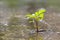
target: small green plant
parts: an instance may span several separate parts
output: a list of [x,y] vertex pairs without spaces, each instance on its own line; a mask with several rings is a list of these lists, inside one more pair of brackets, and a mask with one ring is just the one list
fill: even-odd
[[[28,14],[25,16],[29,19],[31,19],[33,20],[28,22],[31,22],[29,23],[34,22],[34,27],[35,27],[37,31],[35,32],[37,32],[36,35],[36,40],[42,40],[43,40],[41,36],[40,39],[38,39],[38,30],[39,32],[38,27],[38,22],[42,20],[43,20],[44,16],[44,13],[47,11],[44,9],[42,9],[38,11],[33,14]],[[31,40],[32,40],[32,39],[31,38]]]
[[25,16],[29,19],[35,19],[37,21],[43,20],[44,16],[44,12],[46,12],[46,10],[44,9],[42,9],[38,11],[33,14],[28,14]]

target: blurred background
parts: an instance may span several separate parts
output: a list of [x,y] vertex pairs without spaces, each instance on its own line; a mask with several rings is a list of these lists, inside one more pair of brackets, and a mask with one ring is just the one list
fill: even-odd
[[[39,24],[42,27],[42,29],[47,29],[50,28],[51,25],[52,32],[44,32],[43,34],[41,34],[43,36],[43,40],[59,40],[60,39],[60,0],[0,0],[0,40],[30,40],[30,38],[33,38],[33,40],[35,40],[35,36],[34,35],[35,34],[35,29],[34,30],[33,23],[30,24],[28,21],[25,17],[25,15],[30,13],[33,14],[35,11],[37,11],[38,9],[40,9],[40,8],[45,8],[48,11],[45,13],[45,16],[44,19],[50,26],[48,26],[47,25],[43,23],[43,24],[42,23],[39,23]],[[58,32],[58,34],[54,32]],[[45,37],[47,37],[46,39]],[[49,34],[52,33],[52,34]],[[40,35],[40,33],[39,34]],[[49,36],[49,35],[51,35]],[[44,39],[45,38],[45,39]]]

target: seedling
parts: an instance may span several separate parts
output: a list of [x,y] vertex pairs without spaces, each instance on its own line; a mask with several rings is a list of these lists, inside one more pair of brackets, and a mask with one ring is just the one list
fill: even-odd
[[[29,23],[34,22],[34,26],[36,29],[36,33],[37,31],[36,35],[37,33],[36,37],[37,35],[36,40],[38,40],[38,31],[39,33],[38,26],[38,22],[43,20],[44,18],[44,13],[47,11],[44,9],[40,9],[40,10],[36,12],[33,14],[28,14],[25,16],[29,19],[31,19],[33,20],[28,22],[31,22]],[[39,40],[41,40],[40,38]]]
[[[44,12],[47,10],[44,9],[42,9],[38,11],[33,14],[28,14],[25,16],[29,19],[34,19],[37,21],[43,20],[44,16]],[[33,21],[34,20],[32,20],[32,21]]]

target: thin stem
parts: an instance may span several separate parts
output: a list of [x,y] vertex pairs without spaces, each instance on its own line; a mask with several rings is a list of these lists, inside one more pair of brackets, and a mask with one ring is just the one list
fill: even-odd
[[36,29],[36,39],[34,40],[38,40],[38,21],[34,20],[34,26]]

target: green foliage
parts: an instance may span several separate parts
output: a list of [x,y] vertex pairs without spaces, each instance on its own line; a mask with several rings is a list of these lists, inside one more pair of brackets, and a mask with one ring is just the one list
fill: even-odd
[[44,16],[44,12],[46,12],[46,10],[44,9],[42,9],[36,12],[34,13],[36,14],[28,14],[25,16],[29,19],[35,19],[36,21],[43,20]]

